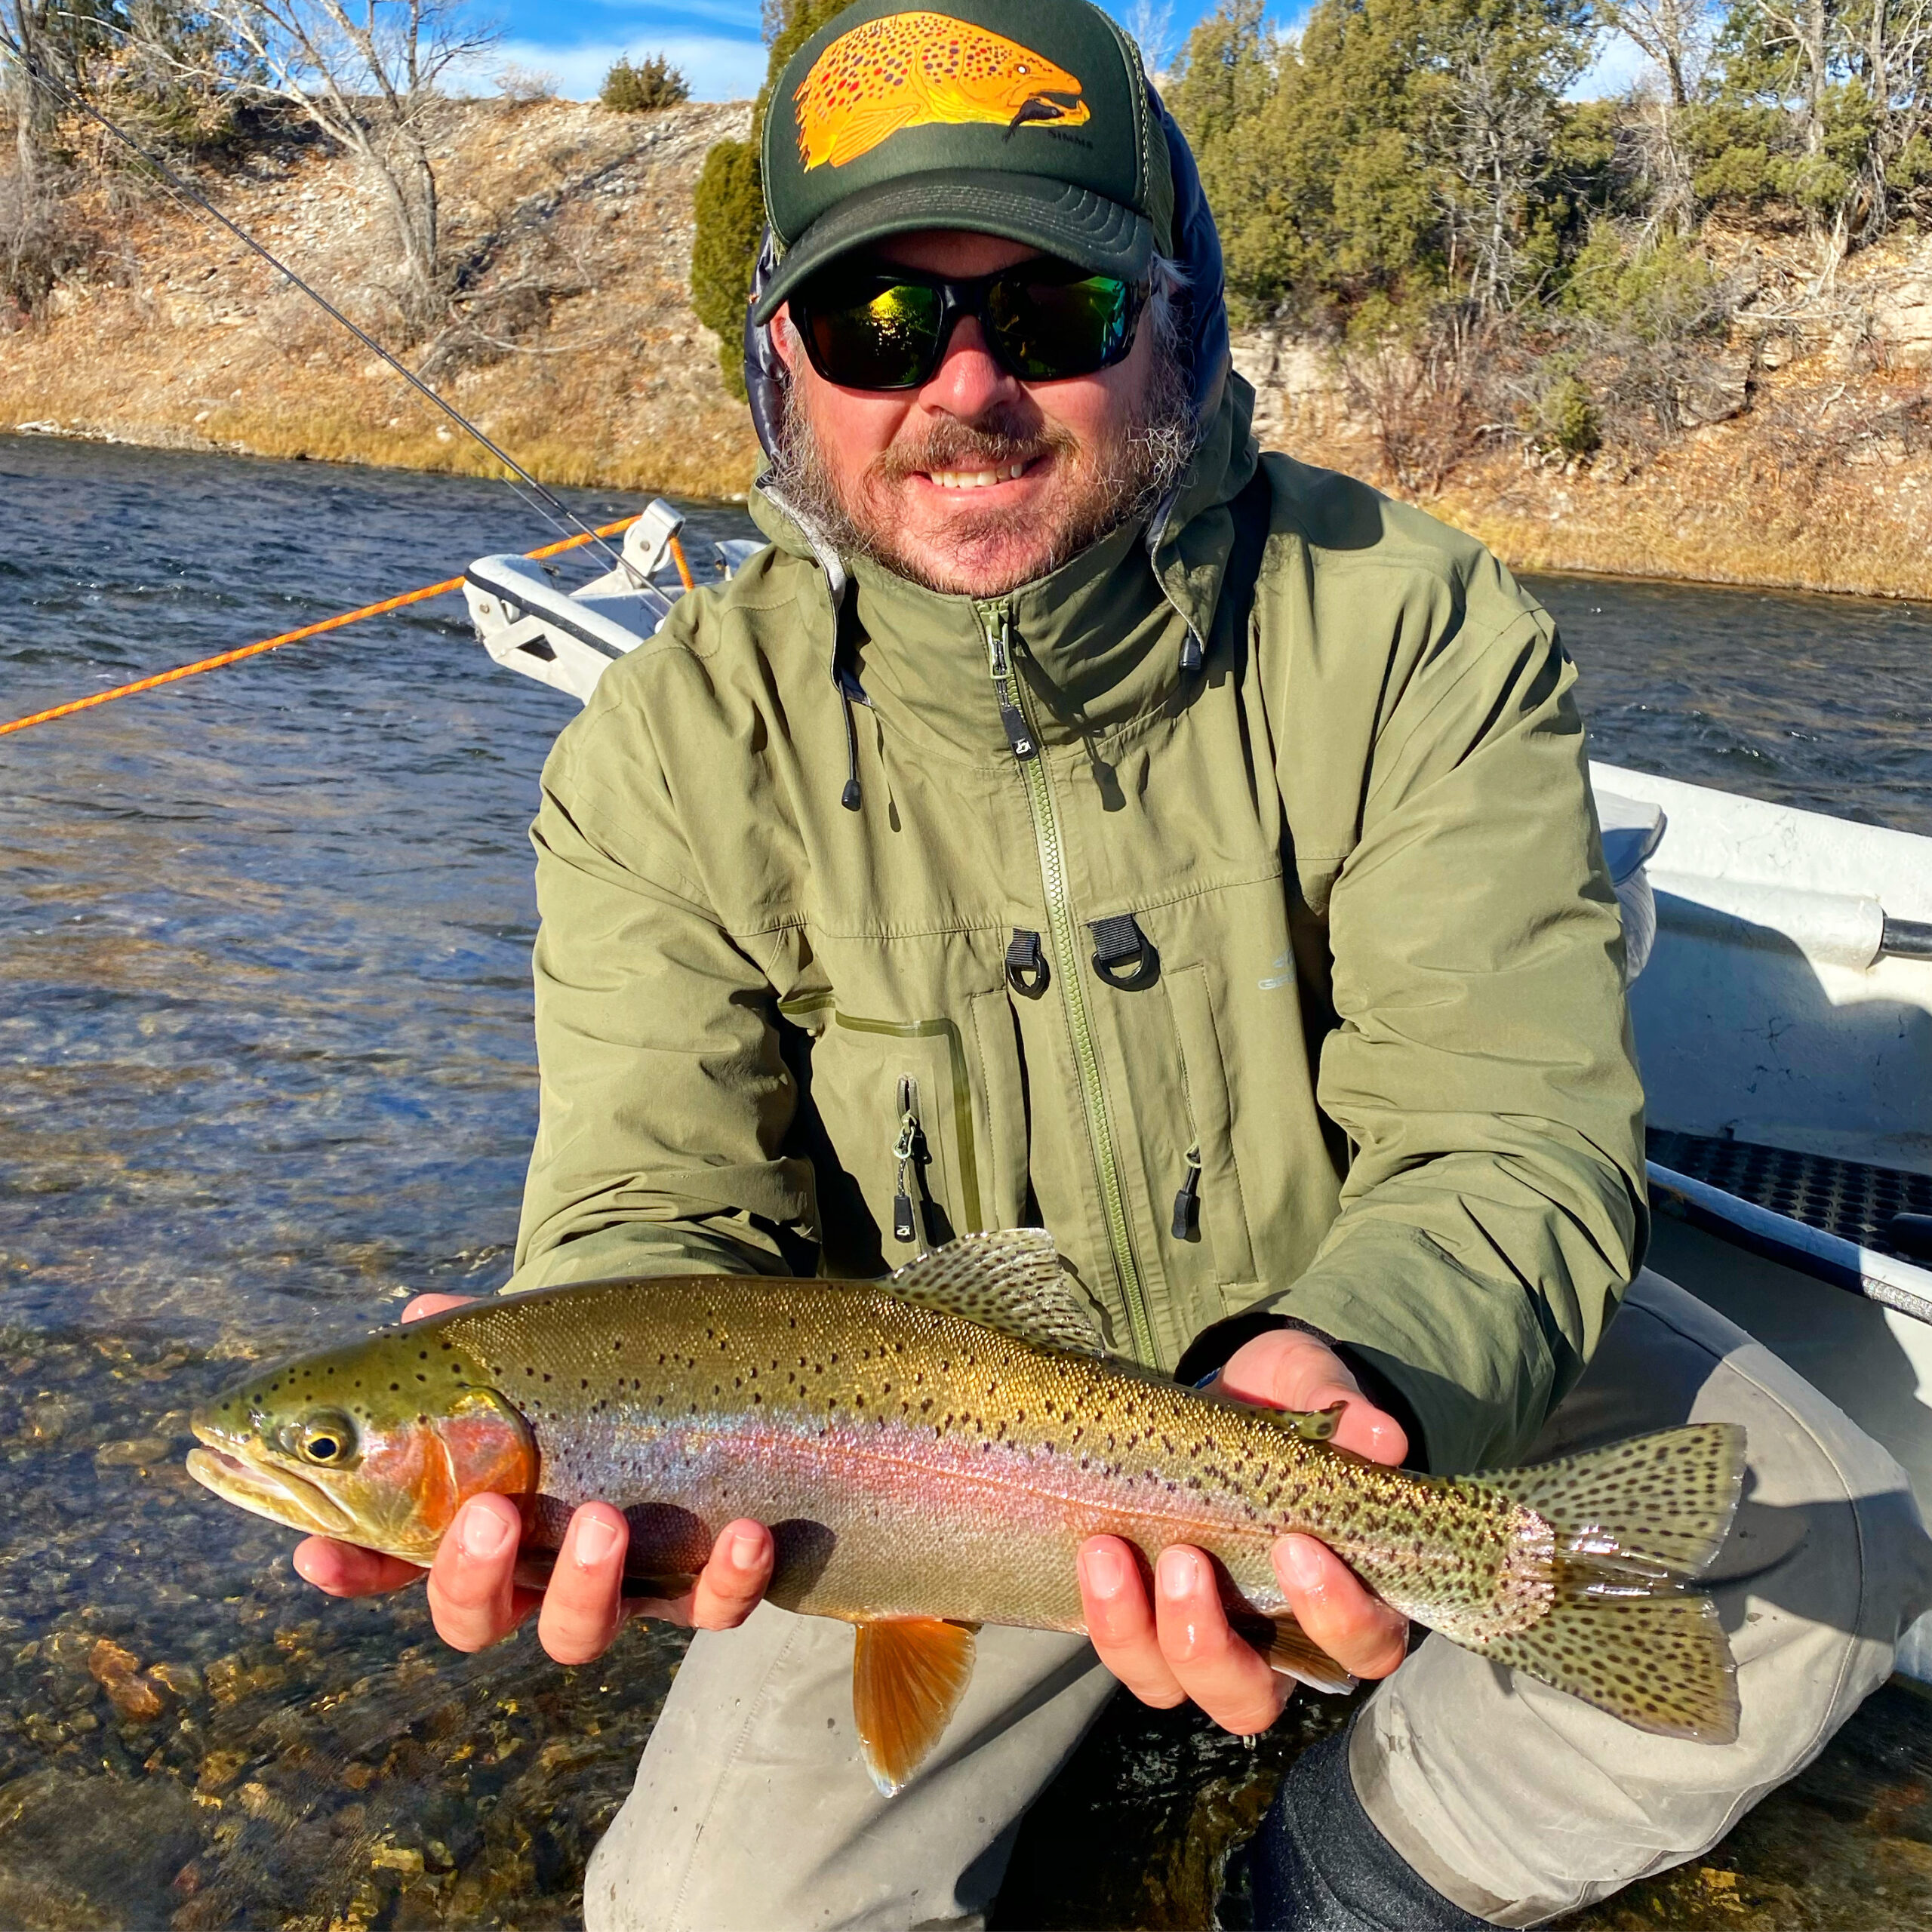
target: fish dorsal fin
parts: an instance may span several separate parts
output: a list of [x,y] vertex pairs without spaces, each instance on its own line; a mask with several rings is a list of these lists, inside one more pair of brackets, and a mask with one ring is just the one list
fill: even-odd
[[903,1787],[937,1743],[963,1695],[974,1669],[977,1627],[936,1619],[912,1618],[869,1622],[857,1626],[852,1690],[855,1721],[866,1768],[881,1793],[890,1797]]
[[1032,1343],[1073,1352],[1100,1356],[1106,1352],[1093,1316],[1061,1270],[1053,1237],[1041,1228],[989,1231],[964,1235],[897,1269],[884,1284],[887,1292],[900,1299],[964,1318]]

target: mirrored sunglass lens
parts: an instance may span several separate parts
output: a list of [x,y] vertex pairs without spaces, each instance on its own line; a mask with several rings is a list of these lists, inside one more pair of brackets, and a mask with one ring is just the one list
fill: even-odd
[[1126,347],[1134,311],[1130,285],[1112,276],[1097,275],[1070,281],[998,281],[989,291],[988,317],[1001,352],[1016,374],[1025,380],[1050,380],[1094,372],[1117,358]]
[[832,380],[848,387],[887,388],[914,385],[927,374],[937,334],[942,303],[939,290],[915,284],[887,284],[842,291],[823,301],[809,298],[806,305],[808,328],[822,368]]

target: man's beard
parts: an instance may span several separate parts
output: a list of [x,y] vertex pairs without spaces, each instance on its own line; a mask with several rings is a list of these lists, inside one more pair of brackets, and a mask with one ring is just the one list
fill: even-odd
[[[946,417],[916,445],[893,446],[873,458],[848,494],[838,488],[804,411],[789,398],[774,459],[774,477],[786,500],[841,555],[868,558],[899,577],[936,591],[995,596],[1051,572],[1116,529],[1147,516],[1182,477],[1197,443],[1188,382],[1177,355],[1164,343],[1157,343],[1146,391],[1134,416],[1103,444],[1087,450],[1070,432],[1028,408],[995,409],[971,423]],[[1038,509],[953,512],[947,521],[945,561],[911,553],[895,511],[900,486],[913,473],[986,472],[1051,455],[1061,471],[1054,509],[1044,518]],[[995,582],[974,571],[971,559],[989,552],[1011,557],[1012,539],[1024,539],[1021,563],[1008,562]]]

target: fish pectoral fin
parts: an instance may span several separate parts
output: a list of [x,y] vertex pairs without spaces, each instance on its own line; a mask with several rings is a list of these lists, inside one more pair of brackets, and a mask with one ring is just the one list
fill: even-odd
[[881,1792],[890,1797],[903,1787],[937,1743],[970,1681],[974,1663],[977,1626],[928,1617],[866,1622],[857,1626],[853,1683],[854,1718],[866,1768]]
[[998,1229],[962,1236],[897,1270],[884,1284],[885,1291],[900,1299],[962,1317],[1033,1343],[1098,1357],[1106,1352],[1094,1315],[1062,1269],[1052,1235],[1043,1228]]
[[1291,1614],[1283,1612],[1269,1619],[1272,1631],[1266,1647],[1267,1661],[1276,1672],[1291,1677],[1314,1689],[1331,1694],[1343,1694],[1356,1687],[1357,1679],[1341,1665],[1315,1644]]

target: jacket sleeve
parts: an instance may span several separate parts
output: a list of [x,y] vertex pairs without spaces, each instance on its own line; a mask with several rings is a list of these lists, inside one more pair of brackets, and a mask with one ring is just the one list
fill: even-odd
[[795,1273],[815,1220],[810,1163],[783,1155],[797,1091],[781,1057],[768,974],[712,915],[692,866],[638,707],[607,703],[602,694],[562,735],[546,768],[540,807],[533,828],[540,928],[534,954],[535,1022],[540,1074],[540,1115],[526,1186],[511,1291],[616,1276],[693,1272]]
[[1352,1144],[1339,1216],[1307,1272],[1268,1304],[1334,1337],[1395,1386],[1422,1426],[1426,1466],[1442,1472],[1516,1460],[1587,1361],[1640,1262],[1648,1229],[1643,1187],[1642,1098],[1629,1041],[1619,913],[1601,857],[1569,662],[1546,616],[1516,592],[1503,611],[1488,601],[1489,635],[1465,612],[1438,632],[1394,691],[1374,734],[1355,842],[1335,878],[1327,908],[1337,1024],[1320,1052],[1317,1098]]

